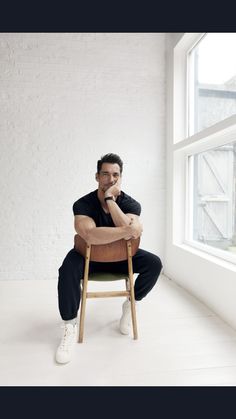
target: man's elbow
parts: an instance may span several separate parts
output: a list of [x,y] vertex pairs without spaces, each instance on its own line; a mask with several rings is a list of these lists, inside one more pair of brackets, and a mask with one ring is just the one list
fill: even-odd
[[80,228],[75,224],[74,227],[76,232],[81,238],[87,242],[88,242],[89,238],[88,235],[89,237],[89,232],[86,230],[84,230]]
[[89,229],[87,230],[78,232],[79,235],[84,239],[87,244],[94,244],[93,241],[93,229]]

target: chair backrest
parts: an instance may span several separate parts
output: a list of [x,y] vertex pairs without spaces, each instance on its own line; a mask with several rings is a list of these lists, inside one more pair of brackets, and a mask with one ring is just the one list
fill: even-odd
[[[111,243],[99,245],[91,245],[90,260],[96,262],[116,262],[128,259],[127,246],[127,241],[123,239]],[[79,252],[85,259],[88,245],[82,237],[77,234],[74,237],[74,244],[75,250]],[[132,248],[132,257],[136,253],[139,247],[140,240],[140,236],[139,238],[130,240]]]

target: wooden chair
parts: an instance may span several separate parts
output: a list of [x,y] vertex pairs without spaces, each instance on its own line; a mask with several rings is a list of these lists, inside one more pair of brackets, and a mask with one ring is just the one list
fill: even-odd
[[[129,297],[131,302],[131,313],[134,339],[138,339],[137,326],[134,292],[134,285],[133,274],[132,257],[137,252],[140,242],[140,238],[127,241],[123,239],[104,245],[88,245],[77,233],[74,238],[75,250],[79,252],[85,259],[84,277],[82,283],[82,294],[80,314],[79,333],[79,343],[83,342],[86,299],[89,298],[119,297],[124,296]],[[107,273],[99,273],[89,274],[89,265],[90,261],[99,262],[115,262],[122,261],[127,260],[128,274]],[[87,292],[88,280],[99,281],[109,281],[120,280],[124,278],[126,285],[126,289],[123,291],[109,291]]]

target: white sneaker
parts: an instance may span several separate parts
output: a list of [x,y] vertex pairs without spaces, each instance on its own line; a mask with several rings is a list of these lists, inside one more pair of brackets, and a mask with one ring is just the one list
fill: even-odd
[[[127,299],[123,304],[122,307],[122,314],[119,325],[120,331],[122,334],[127,335],[130,333],[132,321],[131,312],[131,304],[130,300]],[[137,304],[135,301],[135,305],[137,309]]]
[[62,339],[56,353],[56,361],[59,363],[66,363],[70,362],[72,355],[77,336],[77,325],[73,326],[73,325],[69,323],[61,326],[64,330]]

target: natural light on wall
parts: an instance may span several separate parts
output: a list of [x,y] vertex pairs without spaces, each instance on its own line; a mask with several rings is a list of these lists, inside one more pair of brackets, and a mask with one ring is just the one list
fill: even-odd
[[[236,61],[235,57],[236,43],[236,33],[205,33],[193,39],[193,34],[189,34],[190,43],[187,47],[188,34],[183,40],[176,52],[176,86],[182,86],[182,98],[186,97],[185,116],[185,125],[185,136],[174,145],[174,160],[176,169],[179,173],[178,161],[185,165],[186,199],[185,239],[184,243],[232,262],[236,264]],[[179,58],[181,53],[186,63],[186,71],[178,71]],[[175,174],[175,201],[180,194],[180,190],[177,171]],[[180,223],[180,219],[175,210],[174,221],[174,228],[176,232]],[[175,104],[181,97],[181,89],[176,89]],[[185,77],[187,90],[186,91],[181,78]],[[180,174],[181,183],[183,186],[183,178]]]

